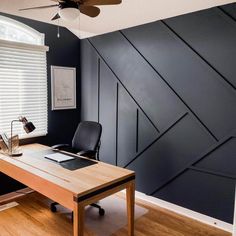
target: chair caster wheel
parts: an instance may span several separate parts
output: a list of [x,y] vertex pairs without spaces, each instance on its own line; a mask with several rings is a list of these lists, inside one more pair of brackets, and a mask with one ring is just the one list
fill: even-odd
[[105,210],[101,208],[100,210],[99,208],[99,214],[100,216],[104,216],[105,214]]
[[56,206],[52,204],[50,207],[51,212],[55,213],[56,211],[57,213],[57,209]]

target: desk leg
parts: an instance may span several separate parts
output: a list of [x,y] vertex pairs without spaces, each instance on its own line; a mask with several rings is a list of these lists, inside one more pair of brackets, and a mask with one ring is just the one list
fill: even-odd
[[73,219],[73,231],[74,229],[73,235],[76,236],[83,236],[84,234],[84,206],[79,204],[80,203],[75,202],[74,204]]
[[128,228],[128,235],[130,236],[134,236],[134,214],[135,194],[135,182],[133,181],[131,181],[128,185],[126,189],[127,208]]

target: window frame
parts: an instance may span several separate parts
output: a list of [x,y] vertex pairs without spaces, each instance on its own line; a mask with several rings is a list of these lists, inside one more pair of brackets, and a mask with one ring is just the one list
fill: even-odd
[[0,24],[4,24],[7,26],[11,26],[11,25],[25,33],[25,35],[29,35],[32,37],[37,38],[37,43],[30,43],[26,41],[19,41],[12,39],[1,39],[0,37],[1,40],[13,42],[28,44],[37,45],[42,45],[42,47],[45,43],[45,34],[41,33],[27,25],[15,20],[11,19],[11,18],[0,15]]
[[[36,51],[45,52],[46,61],[48,60],[47,59],[47,54],[46,54],[49,50],[49,47],[44,45],[45,39],[45,34],[41,33],[30,27],[20,22],[7,17],[3,16],[0,15],[0,25],[2,21],[9,25],[13,25],[19,29],[21,29],[25,33],[30,35],[36,38],[38,38],[36,44],[28,43],[20,41],[7,40],[3,39],[0,38],[0,47],[12,48],[19,49]],[[20,139],[26,139],[30,138],[46,136],[48,133],[48,81],[47,66],[47,62],[46,63],[46,69],[45,67],[46,76],[46,82],[45,80],[47,91],[46,90],[47,96],[47,105],[46,103],[47,114],[46,127],[45,134],[39,135],[41,134],[34,134],[34,133],[27,135],[22,135],[21,134]],[[9,127],[10,125],[11,119],[10,121],[9,119]]]

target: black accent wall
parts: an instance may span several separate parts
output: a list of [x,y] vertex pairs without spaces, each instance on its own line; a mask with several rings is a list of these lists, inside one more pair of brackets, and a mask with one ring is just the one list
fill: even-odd
[[103,129],[100,157],[102,161],[135,170],[137,175],[137,190],[156,197],[230,223],[233,221],[234,194],[236,173],[236,37],[236,4],[232,4],[205,10],[112,33],[83,40],[81,44],[82,90],[82,120],[92,120],[101,122]]
[[[58,40],[57,35],[57,27],[53,25],[40,22],[20,17],[18,17],[2,13],[0,13],[2,15],[13,19],[23,23],[31,27],[40,32],[45,34],[45,45],[49,46],[49,51],[47,54],[47,64],[48,86],[48,135],[45,137],[39,137],[39,138],[23,140],[22,143],[29,143],[36,142],[48,145],[71,142],[73,135],[77,126],[80,121],[80,56],[79,58],[80,50],[80,43],[78,38],[65,28],[60,28],[60,32],[61,36]],[[77,109],[69,110],[51,111],[51,83],[50,85],[51,76],[50,65],[62,66],[77,67]],[[0,195],[16,190],[23,187],[22,185],[14,181],[1,173],[0,174],[0,183],[1,181]]]

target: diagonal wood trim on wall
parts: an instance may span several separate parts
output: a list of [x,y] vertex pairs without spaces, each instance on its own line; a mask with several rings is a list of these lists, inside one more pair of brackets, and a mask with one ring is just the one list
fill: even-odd
[[82,59],[82,120],[99,120],[103,126],[102,143],[100,157],[103,161],[135,170],[137,174],[137,190],[230,223],[233,221],[233,214],[236,168],[235,149],[236,111],[236,46],[236,15],[234,11],[236,4],[230,4],[219,8],[214,8],[144,25],[83,40],[81,45]]

